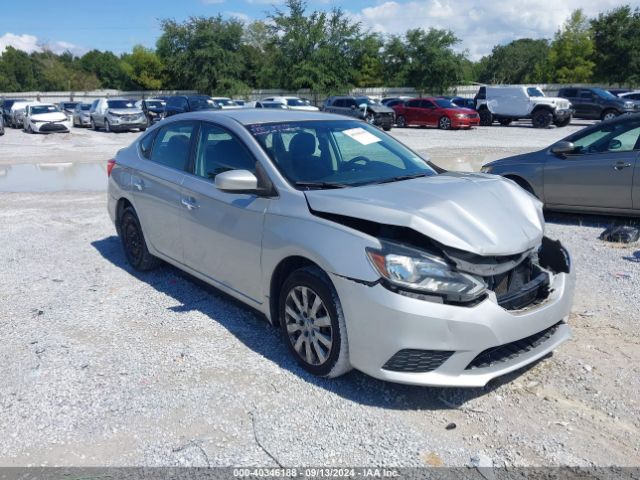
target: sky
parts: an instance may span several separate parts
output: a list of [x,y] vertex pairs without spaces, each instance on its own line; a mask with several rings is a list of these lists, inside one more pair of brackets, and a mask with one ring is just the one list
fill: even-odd
[[[136,43],[152,48],[161,33],[160,20],[168,18],[181,21],[191,16],[208,16],[220,14],[226,18],[235,17],[245,21],[264,19],[275,6],[282,6],[282,0],[62,0],[24,0],[20,1],[2,0],[0,8],[0,53],[9,45],[29,52],[41,49],[43,45],[57,53],[68,50],[78,56],[92,49],[110,50],[118,54],[129,51]],[[476,60],[489,53],[494,45],[507,43],[518,38],[551,38],[574,9],[582,8],[589,17],[625,4],[640,8],[640,0],[619,1],[614,0],[352,0],[307,0],[308,11],[339,7],[362,24],[365,29],[388,34],[402,34],[409,28],[439,28],[452,30],[462,41],[456,50],[467,52],[471,59]]]

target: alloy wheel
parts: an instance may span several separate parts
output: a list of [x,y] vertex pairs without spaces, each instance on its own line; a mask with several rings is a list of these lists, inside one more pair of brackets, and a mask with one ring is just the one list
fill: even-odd
[[399,116],[397,120],[397,124],[399,128],[403,128],[406,127],[406,120],[404,116]]
[[320,296],[313,290],[306,286],[296,286],[288,292],[285,304],[285,326],[288,338],[296,353],[306,364],[317,366],[324,364],[330,356],[333,345],[334,337],[328,310]]
[[447,130],[451,128],[451,121],[448,117],[444,116],[446,117],[441,117],[439,121],[439,127],[444,130]]
[[617,114],[613,112],[608,112],[604,115],[603,119],[604,121],[608,121],[613,119],[617,117]]

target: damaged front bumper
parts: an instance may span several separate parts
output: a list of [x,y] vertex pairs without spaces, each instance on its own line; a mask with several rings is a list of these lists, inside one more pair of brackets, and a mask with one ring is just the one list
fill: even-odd
[[[420,385],[474,387],[483,386],[492,379],[525,366],[543,357],[570,337],[570,330],[566,322],[571,309],[575,278],[566,257],[566,271],[548,272],[545,295],[519,310],[508,310],[493,290],[479,303],[469,306],[430,302],[391,291],[381,283],[367,284],[334,275],[332,279],[340,297],[347,324],[351,362],[354,367],[376,378],[401,383]],[[558,264],[563,263],[563,259],[550,259]]]

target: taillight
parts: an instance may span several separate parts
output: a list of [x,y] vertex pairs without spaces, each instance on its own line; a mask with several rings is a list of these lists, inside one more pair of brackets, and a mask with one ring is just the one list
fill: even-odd
[[107,165],[107,173],[108,177],[110,176],[113,169],[116,164],[116,160],[114,159],[109,159]]

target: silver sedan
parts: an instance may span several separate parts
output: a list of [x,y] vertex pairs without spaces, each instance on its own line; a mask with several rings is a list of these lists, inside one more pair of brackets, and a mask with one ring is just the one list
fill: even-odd
[[640,115],[625,115],[617,118],[588,127],[542,150],[494,161],[483,166],[482,172],[500,175],[512,180],[544,202],[546,208],[554,210],[631,215],[640,215],[640,163],[638,159],[640,152]]
[[127,260],[137,270],[150,270],[162,259],[242,301],[262,314],[282,331],[283,340],[299,365],[315,375],[335,377],[355,368],[380,379],[417,385],[476,386],[540,359],[571,336],[566,320],[571,308],[575,278],[568,254],[559,242],[543,236],[542,204],[511,182],[495,176],[444,172],[378,129],[360,120],[326,113],[247,109],[181,114],[157,124],[109,163],[108,211],[120,237]]

